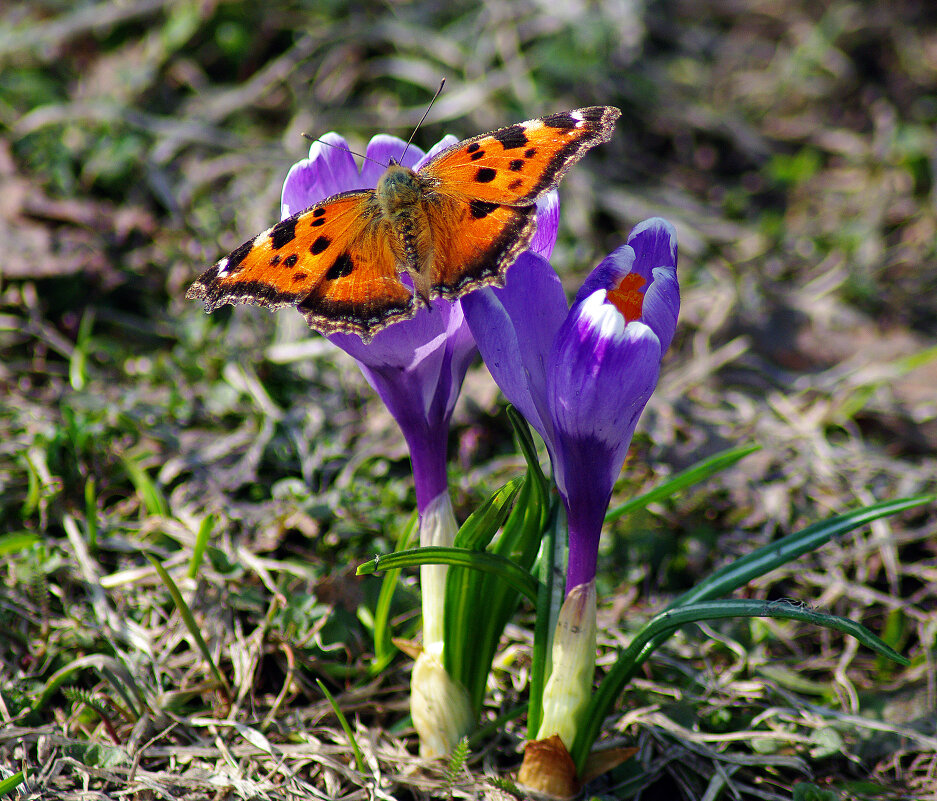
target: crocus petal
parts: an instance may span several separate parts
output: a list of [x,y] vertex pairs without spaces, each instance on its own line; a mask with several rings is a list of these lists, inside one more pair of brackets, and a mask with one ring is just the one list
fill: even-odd
[[628,245],[620,247],[607,256],[584,282],[576,297],[576,304],[599,289],[612,289],[625,274],[632,273],[644,279],[639,291],[644,295],[639,319],[650,327],[660,340],[662,353],[668,349],[675,332],[679,307],[679,288],[676,270],[677,258],[676,232],[672,225],[662,218],[652,218],[636,225],[629,237]]
[[446,459],[449,415],[427,414],[427,408],[445,406],[450,382],[439,379],[446,366],[445,347],[425,347],[410,370],[376,363],[369,364],[359,361],[359,367],[368,382],[377,393],[398,424],[406,441],[411,460],[418,511],[422,516],[431,501],[448,490]]
[[454,303],[451,308],[446,333],[448,381],[440,381],[442,389],[447,389],[445,396],[444,414],[447,421],[451,416],[467,369],[475,359],[478,352],[474,338],[468,325],[464,318],[464,311],[460,303]]
[[560,207],[559,194],[555,190],[548,193],[537,201],[537,230],[527,248],[547,259],[551,257],[556,240],[558,231]]
[[461,300],[467,321],[487,367],[508,401],[514,405],[551,447],[553,439],[551,422],[546,406],[546,357],[567,314],[567,302],[558,276],[545,258],[527,251],[508,269],[506,285],[503,289],[486,288],[466,295]]
[[281,195],[281,219],[288,217],[329,196],[352,189],[362,188],[358,168],[344,138],[333,132],[321,136],[321,141],[313,142],[309,151],[309,157],[298,162],[292,166],[285,180]]
[[635,252],[628,244],[619,247],[603,259],[595,269],[589,274],[576,294],[574,305],[579,304],[599,290],[608,290],[617,284],[620,279],[631,271],[635,260]]
[[[356,334],[333,334],[328,338],[364,365],[371,368],[396,369],[417,373],[428,389],[438,387],[446,399],[443,407],[434,412],[440,417],[451,413],[464,375],[475,354],[475,343],[467,326],[460,305],[436,299],[432,304],[431,311],[422,310],[415,317],[384,329],[376,334],[366,346]],[[433,394],[420,394],[421,406],[423,414],[430,415],[433,411]],[[450,364],[448,375],[442,376],[442,362]],[[416,398],[412,397],[408,400],[411,406]]]
[[634,227],[627,242],[635,252],[633,271],[642,275],[649,283],[644,299],[642,321],[651,327],[661,342],[661,352],[667,352],[675,331],[679,309],[679,289],[676,271],[677,257],[677,242],[675,229],[669,222],[661,218],[651,218]]
[[400,368],[410,369],[419,361],[416,355],[417,350],[430,343],[442,344],[440,338],[448,331],[452,313],[452,304],[438,300],[433,302],[431,311],[419,313],[414,317],[388,327],[375,334],[369,344],[365,345],[357,335],[340,333],[330,335],[329,339],[358,360],[368,364],[378,364]]
[[[643,323],[633,322],[626,326],[611,304],[605,303],[601,289],[573,311],[557,338],[557,344],[550,358],[548,376],[548,402],[552,416],[564,439],[580,438],[595,442],[611,452],[626,451],[637,420],[658,379],[661,355],[660,343],[653,331]],[[564,490],[564,483],[558,475],[559,489]]]

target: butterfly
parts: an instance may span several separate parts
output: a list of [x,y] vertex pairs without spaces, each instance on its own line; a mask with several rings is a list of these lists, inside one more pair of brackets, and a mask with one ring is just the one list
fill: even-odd
[[187,291],[186,298],[201,300],[209,312],[224,304],[252,303],[273,309],[293,305],[304,315],[310,327],[322,333],[348,332],[358,334],[366,344],[378,331],[395,322],[410,318],[437,296],[451,301],[483,285],[503,286],[507,269],[525,249],[536,231],[536,200],[557,187],[561,178],[591,147],[609,140],[620,111],[612,107],[590,107],[557,113],[466,139],[438,153],[415,172],[392,159],[374,189],[341,192],[287,218],[241,245],[199,276]]

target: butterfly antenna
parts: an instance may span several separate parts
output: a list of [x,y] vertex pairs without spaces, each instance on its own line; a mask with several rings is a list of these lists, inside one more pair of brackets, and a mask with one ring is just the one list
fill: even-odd
[[326,141],[322,139],[317,139],[308,134],[303,131],[302,136],[311,142],[318,143],[340,150],[351,153],[353,155],[365,160],[379,164],[383,167],[387,167],[387,165],[377,160],[351,150],[346,146],[340,146]]
[[416,133],[424,122],[435,101],[441,93],[444,87],[446,79],[443,78],[435,94],[419,122],[414,129],[400,159],[401,163],[402,162]]

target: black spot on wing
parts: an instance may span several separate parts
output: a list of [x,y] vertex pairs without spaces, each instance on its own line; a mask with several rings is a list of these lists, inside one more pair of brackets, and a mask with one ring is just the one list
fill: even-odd
[[509,165],[509,169],[512,171],[518,172],[522,170],[525,162],[524,159],[513,159]]
[[271,258],[270,262],[270,266],[276,266],[280,263],[281,259],[281,255],[280,254],[276,254]]
[[314,227],[318,227],[324,225],[326,221],[324,217],[318,217],[320,218],[314,220],[311,224]]
[[296,272],[291,278],[292,282],[297,283],[303,281],[308,277],[307,273],[301,272]]
[[319,236],[310,247],[310,253],[313,255],[318,255],[325,251],[331,245],[331,240],[327,237],[323,236]]
[[492,134],[493,138],[500,142],[505,150],[508,150],[523,147],[529,142],[523,125],[513,125],[495,132]]
[[471,154],[471,160],[474,161],[479,159],[485,156],[485,150],[477,150]]
[[534,157],[537,153],[537,149],[532,147],[527,149],[524,154],[525,159],[530,159]]
[[288,268],[292,268],[297,264],[298,260],[298,255],[294,253],[286,257],[283,262],[283,266]]
[[274,250],[278,250],[290,242],[295,238],[295,232],[297,220],[294,216],[282,221],[273,227],[270,232],[270,236],[271,246]]
[[325,207],[316,207],[312,213],[313,217],[318,218],[326,214]]
[[474,142],[466,147],[466,152],[470,154],[474,153],[480,149],[480,145],[478,142]]
[[228,255],[227,259],[227,263],[223,269],[228,273],[238,272],[241,264],[253,248],[253,239],[241,245]]
[[551,128],[567,130],[576,128],[580,121],[573,117],[570,112],[562,112],[550,115],[542,119],[543,124]]
[[487,216],[500,206],[496,203],[483,201],[478,199],[472,199],[469,204],[471,216],[475,219],[481,219]]
[[585,120],[592,122],[600,122],[605,119],[608,109],[605,107],[597,106],[580,109],[579,112]]
[[495,169],[483,167],[476,172],[475,181],[481,183],[487,183],[495,179],[497,173]]
[[326,280],[336,280],[350,275],[354,269],[354,264],[350,256],[347,252],[342,252],[335,260],[325,275]]
[[508,188],[513,191],[519,189],[523,185],[523,181],[520,179],[515,179],[509,183]]

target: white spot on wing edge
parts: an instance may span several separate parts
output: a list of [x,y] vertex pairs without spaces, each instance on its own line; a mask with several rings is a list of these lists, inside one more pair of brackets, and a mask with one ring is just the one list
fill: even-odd
[[[229,255],[220,260],[216,265],[218,269],[215,278],[219,279],[227,277],[229,274],[228,269]],[[275,226],[272,226],[256,236],[251,242],[251,250],[257,247],[265,237],[269,237],[272,231]]]

